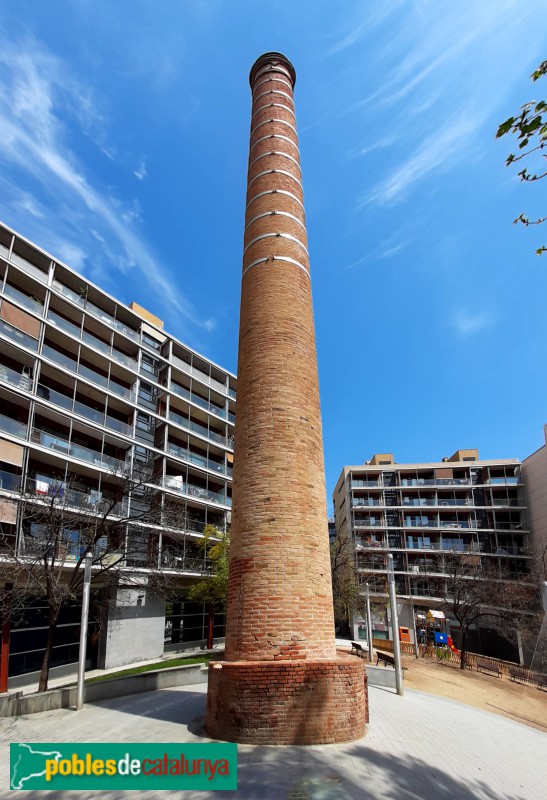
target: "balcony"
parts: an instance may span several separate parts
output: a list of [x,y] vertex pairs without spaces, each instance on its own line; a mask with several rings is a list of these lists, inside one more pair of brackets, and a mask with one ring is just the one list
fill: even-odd
[[133,358],[111,347],[109,343],[103,341],[87,331],[81,329],[81,327],[70,322],[51,310],[48,315],[48,321],[60,329],[72,336],[79,339],[87,345],[97,350],[106,356],[115,360],[132,371],[137,371],[137,361]]
[[0,490],[18,492],[21,490],[22,477],[19,475],[17,475],[0,470]]
[[43,283],[47,283],[49,274],[44,272],[34,265],[32,264],[22,257],[12,252],[10,259],[12,263],[19,267],[26,272],[39,280]]
[[6,284],[4,290],[4,295],[14,300],[28,310],[41,316],[43,316],[44,308],[43,303],[26,295],[17,289],[11,286]]
[[19,345],[36,352],[38,348],[38,340],[0,319],[0,334],[4,335]]
[[210,490],[187,483],[177,476],[166,476],[163,483],[164,487],[198,499],[217,503],[231,507],[231,498],[225,497],[223,493],[217,493]]
[[209,559],[199,557],[191,556],[185,553],[183,549],[179,547],[166,545],[162,549],[160,559],[160,565],[167,569],[202,575],[210,574],[211,570],[211,563]]
[[520,477],[514,476],[505,476],[503,477],[492,477],[487,479],[485,483],[488,485],[518,485],[521,481]]
[[413,478],[401,478],[401,486],[405,487],[426,486],[448,486],[471,485],[471,479],[466,478],[464,479],[447,479],[435,478],[431,479]]
[[231,447],[230,441],[230,437],[226,437],[209,430],[204,426],[185,418],[173,411],[169,411],[169,420],[185,429],[196,433],[199,435],[224,446]]
[[0,431],[20,439],[26,439],[28,427],[27,425],[7,416],[0,414]]
[[42,355],[67,370],[75,373],[77,370],[77,363],[75,359],[58,351],[49,345],[44,344],[42,350]]
[[199,455],[187,449],[182,448],[172,443],[168,443],[168,450],[169,454],[176,456],[184,460],[213,471],[226,475],[232,475],[232,469],[218,462]]
[[60,437],[46,432],[36,428],[32,430],[31,441],[44,447],[66,456],[92,464],[92,465],[113,471],[122,471],[126,464],[126,462],[90,449],[81,445],[76,444]]
[[377,481],[373,481],[358,479],[351,479],[351,488],[372,487],[379,487],[380,483],[376,480]]
[[30,389],[30,376],[26,373],[20,373],[0,363],[0,382],[6,383],[10,385],[22,388],[27,391]]
[[210,413],[215,414],[223,419],[227,419],[227,414],[226,409],[217,406],[192,392],[184,387],[171,383],[170,389],[177,395],[186,399]]
[[122,421],[112,417],[102,411],[94,409],[76,400],[74,406],[74,413],[98,424],[127,436],[132,436],[132,427]]

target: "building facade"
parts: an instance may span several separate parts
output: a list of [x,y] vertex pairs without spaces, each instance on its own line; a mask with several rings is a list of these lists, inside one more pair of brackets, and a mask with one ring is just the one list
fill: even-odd
[[[502,567],[514,575],[527,572],[529,534],[520,461],[516,460],[480,460],[477,450],[458,450],[454,455],[439,462],[397,464],[391,454],[376,454],[365,465],[344,467],[333,494],[337,536],[351,536],[355,550],[355,565],[360,582],[368,582],[376,609],[374,633],[378,638],[390,638],[389,623],[381,609],[386,607],[388,595],[386,565],[387,552],[393,553],[396,589],[399,607],[399,624],[409,628],[412,641],[416,612],[437,608],[442,601],[443,553],[475,554],[484,567]],[[356,618],[354,636],[364,635],[364,621]]]
[[[79,514],[100,515],[120,491],[121,481],[133,484],[114,513],[128,521],[123,530],[124,567],[145,573],[152,570],[170,575],[181,596],[168,604],[166,625],[165,601],[132,590],[113,597],[106,624],[101,625],[97,661],[106,667],[162,655],[164,647],[204,639],[202,609],[184,601],[184,588],[204,575],[204,556],[199,544],[205,524],[225,529],[230,520],[236,376],[207,360],[164,331],[162,321],[134,303],[128,307],[4,225],[0,225],[0,514],[2,555],[31,553],[40,534],[23,508],[33,499],[64,496],[64,502]],[[36,669],[41,657],[43,621],[38,610],[34,636],[29,636],[28,623],[11,628],[10,674],[16,675]],[[54,662],[60,665],[77,661],[77,614],[71,615]],[[58,559],[69,573],[83,549],[77,531],[68,530]],[[151,495],[156,517],[142,513]],[[161,512],[169,508],[169,524],[162,524]],[[135,480],[145,470],[150,478]]]
[[545,443],[533,453],[524,459],[522,463],[522,472],[525,485],[525,490],[529,511],[530,526],[532,533],[532,549],[539,563],[540,581],[540,589],[543,608],[547,613],[547,424],[544,428]]

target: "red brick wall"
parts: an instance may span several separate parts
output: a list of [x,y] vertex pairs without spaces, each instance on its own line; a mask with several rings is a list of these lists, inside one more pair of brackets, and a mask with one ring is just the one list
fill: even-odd
[[357,739],[363,737],[368,719],[368,700],[363,661],[352,656],[340,656],[333,660],[317,662],[279,662],[275,663],[213,662],[209,665],[209,685],[206,730],[211,737],[242,743],[265,744],[297,744],[332,743]]
[[[230,574],[227,613],[226,660],[290,660],[335,658],[335,651],[321,423],[313,314],[298,145],[290,71],[283,62],[263,64],[254,71],[250,151],[241,304],[238,375],[238,411],[236,418]],[[289,122],[292,127],[270,121],[273,117]],[[268,258],[247,270],[257,260]]]
[[354,740],[364,735],[368,712],[367,688],[363,662],[356,658],[336,656],[320,408],[312,301],[298,145],[292,95],[295,71],[286,59],[269,54],[257,61],[251,73],[253,95],[239,339],[238,398],[235,433],[232,521],[226,633],[225,662],[210,665],[206,725],[210,736],[244,743],[311,744]]

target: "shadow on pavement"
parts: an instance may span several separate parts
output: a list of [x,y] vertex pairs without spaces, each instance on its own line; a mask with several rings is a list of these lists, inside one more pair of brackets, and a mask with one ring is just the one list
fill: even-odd
[[203,716],[205,711],[206,693],[189,691],[179,692],[167,690],[158,690],[137,695],[127,696],[95,702],[91,705],[106,709],[115,710],[119,712],[162,721],[179,723],[188,727],[198,715]]

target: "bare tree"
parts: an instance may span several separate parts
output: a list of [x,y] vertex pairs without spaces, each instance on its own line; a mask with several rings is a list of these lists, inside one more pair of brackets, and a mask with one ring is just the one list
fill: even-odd
[[435,579],[438,595],[442,598],[441,609],[459,623],[461,636],[460,651],[460,669],[465,668],[469,628],[483,619],[488,619],[489,625],[499,629],[508,639],[523,620],[532,613],[537,601],[536,583],[532,574],[519,574],[518,579],[506,569],[493,564],[489,566],[481,561],[481,555],[474,553],[448,552],[443,555],[441,570],[445,577]]
[[334,613],[335,621],[348,628],[355,613],[363,610],[364,603],[356,571],[354,547],[352,539],[344,533],[339,533],[331,540],[330,547],[331,569]]
[[8,582],[2,600],[3,610],[13,618],[22,612],[30,596],[44,598],[47,608],[48,634],[39,680],[39,692],[47,689],[52,653],[61,612],[68,603],[81,597],[84,561],[88,553],[92,553],[92,572],[94,585],[106,586],[117,585],[121,578],[124,584],[142,582],[145,569],[147,588],[152,591],[165,588],[165,580],[158,566],[158,525],[169,525],[169,512],[158,503],[158,490],[154,483],[150,468],[137,466],[133,469],[111,475],[115,488],[108,497],[78,492],[74,488],[77,478],[53,481],[44,487],[35,481],[18,498],[18,510],[22,523],[19,541],[14,540],[0,525],[1,558],[0,563],[0,578]]

